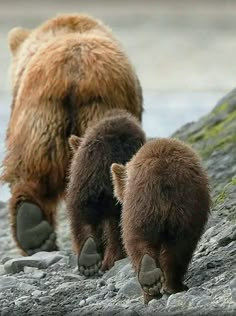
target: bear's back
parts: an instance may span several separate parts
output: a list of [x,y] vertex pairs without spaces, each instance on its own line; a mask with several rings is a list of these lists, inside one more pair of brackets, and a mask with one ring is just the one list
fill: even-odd
[[77,187],[78,191],[85,192],[83,195],[88,197],[90,191],[99,195],[102,190],[108,195],[113,196],[113,191],[110,170],[111,164],[115,162],[124,164],[129,161],[132,157],[139,149],[145,141],[145,135],[138,123],[130,114],[125,111],[119,110],[114,110],[114,112],[119,114],[115,116],[107,116],[96,124],[96,125],[88,129],[84,136],[80,146],[74,156],[71,168],[71,182],[77,183]]
[[[197,205],[200,199],[207,209],[208,208],[209,196],[209,188],[207,175],[201,164],[199,157],[188,145],[176,139],[161,138],[146,143],[140,150],[128,166],[128,172],[129,180],[132,184],[130,192],[130,200],[136,196],[142,196],[140,207],[159,208],[164,202],[168,210],[174,206],[181,208],[183,207],[190,210]],[[145,192],[148,194],[145,199]]]

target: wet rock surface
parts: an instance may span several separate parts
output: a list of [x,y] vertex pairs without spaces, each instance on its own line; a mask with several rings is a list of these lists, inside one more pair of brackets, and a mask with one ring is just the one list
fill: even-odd
[[59,219],[58,240],[60,251],[49,253],[42,252],[29,257],[20,256],[11,238],[6,204],[0,202],[0,315],[68,315],[72,316],[81,315],[158,315],[219,315],[236,315],[236,148],[236,91],[233,91],[219,102],[213,111],[197,122],[189,124],[180,129],[174,136],[184,140],[192,144],[200,154],[209,173],[212,189],[212,212],[204,234],[198,246],[186,276],[185,281],[189,288],[188,291],[171,295],[164,295],[160,300],[152,300],[148,305],[144,305],[139,284],[130,263],[128,258],[118,261],[111,270],[97,277],[87,278],[79,274],[76,265],[77,260],[71,249],[71,242],[68,223],[64,206],[59,207]]

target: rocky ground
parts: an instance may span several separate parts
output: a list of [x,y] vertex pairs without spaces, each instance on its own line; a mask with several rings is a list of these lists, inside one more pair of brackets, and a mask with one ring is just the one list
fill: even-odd
[[15,248],[11,238],[8,226],[7,207],[4,203],[0,203],[0,316],[15,315],[104,315],[213,315],[236,315],[236,159],[236,89],[219,102],[212,112],[197,122],[188,124],[180,129],[174,136],[182,139],[190,143],[199,151],[208,170],[211,181],[213,202],[212,207],[212,214],[205,232],[198,246],[186,276],[186,283],[189,287],[189,291],[163,297],[158,300],[153,300],[147,305],[143,304],[140,287],[131,266],[128,258],[118,261],[111,270],[102,275],[89,279],[79,275],[76,266],[76,258],[72,253],[68,224],[63,205],[60,209],[58,232],[60,251],[51,253],[39,253],[30,257],[21,257]]

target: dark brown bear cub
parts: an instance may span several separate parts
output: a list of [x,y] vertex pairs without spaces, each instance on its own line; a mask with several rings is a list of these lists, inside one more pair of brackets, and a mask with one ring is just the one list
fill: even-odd
[[112,171],[115,194],[119,201],[123,203],[122,214],[122,233],[125,250],[130,257],[143,290],[145,304],[154,297],[159,298],[163,292],[173,293],[188,289],[183,283],[183,279],[197,244],[203,231],[208,218],[210,206],[210,195],[207,175],[201,166],[198,156],[189,146],[175,139],[162,139],[147,142],[126,165],[112,164]]
[[75,154],[72,159],[66,201],[70,219],[72,232],[74,243],[78,256],[78,267],[80,272],[87,276],[93,275],[101,268],[102,271],[111,268],[116,260],[121,259],[124,255],[121,239],[120,226],[120,220],[121,206],[114,197],[110,170],[112,163],[125,163],[130,160],[133,156],[145,142],[145,135],[136,119],[130,114],[123,110],[111,110],[106,113],[104,118],[92,127],[88,128],[82,139],[75,136],[71,136],[70,141],[70,145]]

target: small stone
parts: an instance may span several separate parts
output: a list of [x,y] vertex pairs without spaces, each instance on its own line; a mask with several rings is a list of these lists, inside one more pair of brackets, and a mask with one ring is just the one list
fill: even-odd
[[32,292],[32,296],[37,297],[38,297],[43,293],[39,290],[36,290]]
[[7,261],[4,265],[4,268],[7,273],[19,273],[20,271],[24,271],[25,266],[32,267],[41,269],[45,269],[63,258],[64,257],[58,253],[60,252],[40,252],[31,256],[25,257],[21,257]]
[[114,276],[118,276],[117,275],[122,269],[123,268],[128,264],[130,264],[130,260],[129,258],[125,258],[123,259],[122,259],[118,261],[116,261],[114,266],[103,275],[103,279],[106,280]]
[[[172,307],[181,306],[186,306],[187,302],[189,301],[189,297],[187,296],[185,292],[179,292],[181,293],[177,293],[170,295],[167,301],[167,306],[168,308]],[[191,298],[191,295],[190,296]]]
[[116,291],[116,286],[115,288],[114,284],[109,284],[108,287],[107,287],[109,291]]
[[24,304],[25,304],[26,301],[30,299],[30,297],[28,296],[23,296],[15,300],[15,306],[20,306]]
[[95,302],[96,300],[96,295],[95,295],[88,297],[86,300],[86,304],[90,304]]
[[52,301],[52,297],[48,296],[42,296],[44,297],[40,297],[39,299],[41,303],[46,304],[47,304]]
[[81,300],[79,303],[79,306],[82,307],[86,305],[86,301],[85,300]]
[[122,286],[118,292],[118,295],[122,295],[129,298],[138,297],[142,295],[142,290],[140,285],[137,279],[135,278],[133,278],[127,282]]
[[37,279],[41,279],[45,277],[46,275],[46,273],[42,271],[37,271],[31,275],[32,278]]

